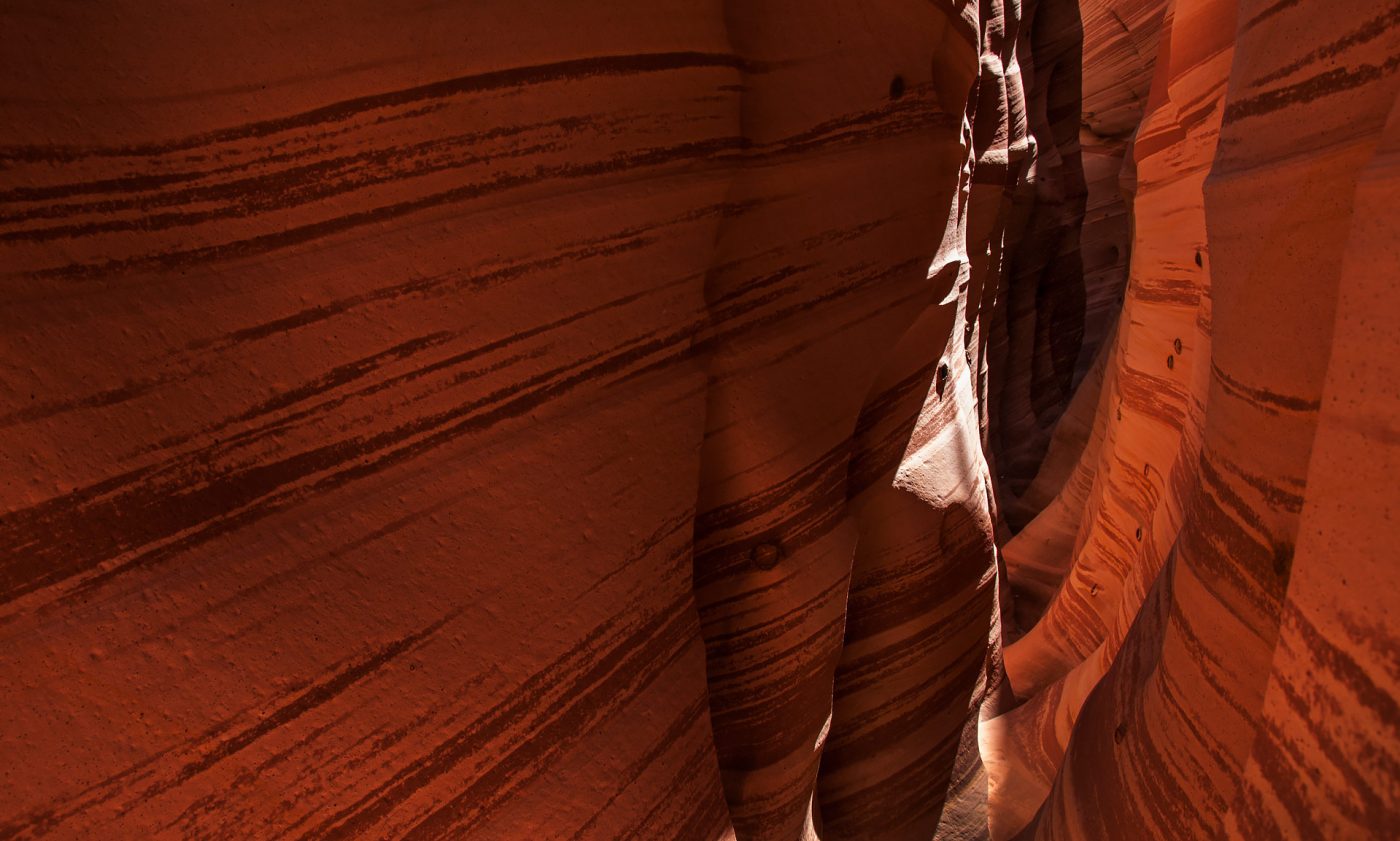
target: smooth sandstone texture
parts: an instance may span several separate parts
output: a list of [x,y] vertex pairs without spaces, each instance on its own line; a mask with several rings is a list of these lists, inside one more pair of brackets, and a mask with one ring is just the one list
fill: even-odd
[[[1050,508],[1005,547],[1008,571],[1020,597],[1047,607],[1027,634],[1006,649],[1007,673],[1014,692],[1029,701],[984,729],[984,749],[997,757],[994,767],[994,835],[1004,837],[1026,825],[1049,791],[1085,697],[1108,670],[1181,531],[1183,500],[1194,484],[1207,393],[1211,335],[1211,291],[1202,190],[1216,147],[1231,56],[1228,3],[1191,3],[1181,0],[1171,8],[1147,112],[1134,147],[1138,177],[1133,209],[1138,223],[1128,290],[1098,404],[1099,422],[1076,475],[1085,477],[1066,487],[1063,504]],[[1071,532],[1063,522],[1068,513],[1079,513],[1072,544],[1050,543],[1042,535]],[[1192,30],[1216,33],[1215,43],[1181,37]]]
[[[891,826],[925,838],[944,820],[984,826],[974,732],[996,634],[989,496],[970,492],[933,509],[891,483],[943,357],[967,453],[978,452],[977,421],[958,318],[974,91],[985,26],[975,6],[910,2],[867,4],[476,4],[464,7],[111,5],[103,11],[7,7],[4,34],[5,464],[3,834],[108,837],[292,836],[770,838]],[[942,815],[955,776],[970,807]]]
[[1077,360],[1083,346],[1085,305],[1080,233],[1087,194],[1079,142],[1082,30],[1075,0],[1039,0],[1024,4],[1027,60],[1021,63],[1027,108],[1027,121],[1034,152],[1011,209],[1008,230],[1003,324],[1004,344],[992,370],[990,441],[1001,497],[1010,500],[1023,491],[1043,458],[1052,429],[1064,410],[1073,387]]
[[0,725],[0,838],[918,839],[1391,838],[1400,833],[1396,536],[1396,176],[1400,5],[1286,0],[715,0],[711,2],[243,3],[111,2],[81,6],[22,1],[0,7]]
[[[1359,837],[1400,826],[1400,779],[1396,775],[1400,727],[1395,698],[1400,697],[1400,678],[1395,621],[1398,572],[1391,547],[1375,524],[1395,518],[1394,500],[1362,489],[1385,487],[1400,468],[1396,360],[1400,358],[1392,317],[1400,308],[1393,272],[1400,259],[1395,232],[1400,221],[1394,208],[1400,147],[1400,112],[1393,106],[1373,157],[1359,173],[1342,265],[1334,332],[1298,538],[1263,713],[1243,779],[1224,826],[1230,838]],[[1350,561],[1343,567],[1336,562],[1339,552]]]
[[[943,507],[932,510],[891,487],[893,472],[952,331],[953,272],[928,269],[960,232],[956,200],[969,161],[967,107],[977,69],[979,22],[974,8],[955,12],[952,4],[902,3],[876,14],[858,4],[832,5],[821,15],[799,2],[737,3],[726,18],[735,46],[755,70],[745,74],[741,123],[753,149],[788,147],[787,155],[747,157],[732,179],[727,200],[737,208],[722,224],[706,286],[711,328],[707,358],[710,381],[696,524],[695,593],[708,653],[709,698],[719,762],[736,832],[745,839],[810,837],[823,820],[833,827],[827,837],[859,837],[863,827],[908,825],[912,837],[930,837],[938,821],[958,742],[975,693],[993,616],[982,574],[993,566],[991,541]],[[951,616],[939,615],[943,597],[968,590]],[[896,706],[890,696],[917,678],[924,685]],[[945,548],[965,552],[944,571],[935,560]],[[971,502],[987,522],[985,496]],[[902,593],[904,606],[883,598],[891,590]],[[954,376],[960,386],[968,380],[965,365]]]
[[[1376,201],[1388,186],[1383,131],[1399,90],[1400,8],[1370,5],[1176,1],[1172,4],[1147,117],[1138,135],[1133,272],[1118,339],[1122,356],[1108,372],[1088,453],[1096,459],[1088,503],[1046,508],[1043,518],[1081,512],[1072,554],[1048,540],[1019,545],[1031,528],[1005,546],[1011,581],[1054,596],[1034,630],[1006,650],[1007,679],[1025,704],[984,726],[994,837],[1054,838],[1144,838],[1389,838],[1397,831],[1395,667],[1383,618],[1394,608],[1385,573],[1368,574],[1378,549],[1340,536],[1323,550],[1319,540],[1364,509],[1376,514],[1374,529],[1393,535],[1394,483],[1367,481],[1383,469],[1393,435],[1383,421],[1394,388],[1360,398],[1375,365],[1347,366],[1346,350],[1369,325],[1355,302],[1380,296],[1351,277],[1395,274],[1393,223]],[[1335,477],[1345,461],[1336,441],[1344,423],[1356,452],[1373,453],[1344,488]],[[1346,597],[1354,579],[1376,584],[1363,614]],[[1385,356],[1387,345],[1371,325],[1368,351]],[[1320,551],[1327,573],[1299,566]],[[1083,495],[1080,481],[1064,492]]]
[[707,320],[705,284],[743,142],[737,92],[744,76],[717,9],[693,4],[466,4],[416,8],[268,3],[232,6],[140,3],[103,6],[7,5],[1,26],[4,96],[4,414],[3,627],[0,834],[28,837],[717,837],[730,829],[707,710],[703,647],[692,596],[692,527],[707,376],[692,349]]

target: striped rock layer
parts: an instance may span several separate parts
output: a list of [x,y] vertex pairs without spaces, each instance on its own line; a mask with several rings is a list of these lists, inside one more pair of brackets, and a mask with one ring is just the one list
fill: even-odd
[[[792,838],[981,836],[987,827],[976,718],[1001,678],[992,499],[981,443],[987,415],[982,353],[1004,281],[999,262],[968,263],[1001,248],[1007,208],[1027,156],[1018,4],[908,1],[827,4],[747,2],[204,5],[112,2],[100,10],[22,2],[0,9],[0,243],[4,271],[0,392],[0,693],[0,837]],[[952,459],[899,471],[912,446]]]
[[1286,0],[759,0],[421,3],[122,0],[78,5],[22,0],[0,6],[0,718],[0,838],[849,839],[1390,837],[1397,824],[1397,577],[1389,561],[1395,463],[1394,180],[1399,6]]
[[1012,589],[1027,596],[1036,625],[1005,651],[1006,674],[1020,705],[985,723],[980,734],[989,775],[992,836],[1040,839],[1392,838],[1400,828],[1397,632],[1385,620],[1398,601],[1391,561],[1394,445],[1394,387],[1385,387],[1395,339],[1392,277],[1400,262],[1395,246],[1394,105],[1400,90],[1400,5],[1177,0],[1169,5],[1146,114],[1135,141],[1134,239],[1129,289],[1091,420],[1083,400],[1070,415],[1089,437],[1059,496],[1004,548]]
[[[1042,362],[1048,355],[1037,346],[1010,360],[1024,368],[1016,388],[1000,387],[999,428],[991,443],[998,460],[999,502],[1003,518],[1018,532],[1056,499],[1087,441],[1089,421],[1101,386],[1105,356],[1123,304],[1132,244],[1131,213],[1126,199],[1135,178],[1130,152],[1147,99],[1165,0],[1131,3],[1107,0],[1078,3],[1083,48],[1070,44],[1070,62],[1050,68],[1054,75],[1045,85],[1066,100],[1056,110],[1056,129],[1050,141],[1042,138],[1051,132],[1044,124],[1035,132],[1041,147],[1059,137],[1074,153],[1083,182],[1072,184],[1079,197],[1064,229],[1072,251],[1038,242],[1031,231],[1016,229],[1014,236],[1022,265],[1039,260],[1069,261],[1067,282],[1082,299],[1083,317],[1082,337],[1073,363],[1067,350],[1061,354],[1060,370],[1069,377],[1073,396],[1062,390],[1054,402],[1026,393],[1027,386],[1044,395],[1046,378],[1054,369]],[[1045,282],[1007,276],[1006,283],[1017,287],[1022,309],[1052,310],[1058,307]],[[1037,208],[1048,201],[1046,180],[1056,172],[1053,161],[1038,153],[1023,193],[1034,185]],[[1067,13],[1040,20],[1054,32],[1074,22],[1072,3]],[[1034,330],[1048,342],[1066,333],[1046,322]],[[1079,69],[1079,98],[1063,94],[1076,65]],[[1017,381],[1016,371],[1006,371],[1007,383]],[[1023,325],[1043,318],[1017,319]]]

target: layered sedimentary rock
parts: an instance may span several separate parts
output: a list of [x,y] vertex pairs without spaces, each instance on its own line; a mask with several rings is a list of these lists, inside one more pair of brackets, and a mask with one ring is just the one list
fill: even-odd
[[[1028,822],[1048,792],[1081,706],[1116,657],[1126,634],[1178,537],[1185,497],[1194,485],[1207,394],[1212,322],[1211,285],[1202,189],[1216,148],[1231,57],[1230,3],[1174,3],[1156,63],[1157,77],[1134,149],[1137,182],[1132,211],[1137,222],[1132,269],[1121,318],[1105,364],[1092,438],[1061,498],[1004,548],[1018,604],[1018,619],[1036,622],[1007,652],[1007,670],[1014,692],[1029,701],[987,726],[983,734],[996,780],[993,817],[997,835],[1004,836]],[[1212,32],[1214,41],[1180,36],[1191,31]]]
[[1072,392],[1077,360],[1083,345],[1085,304],[1080,229],[1085,210],[1086,188],[1079,144],[1082,28],[1075,0],[1039,0],[1024,4],[1026,30],[1021,65],[1026,101],[1026,117],[1033,150],[1010,212],[1001,322],[996,337],[1000,346],[991,374],[991,416],[989,441],[1002,498],[1012,499],[1024,490],[1044,456],[1049,437]]
[[[36,6],[5,9],[3,174],[5,287],[4,710],[3,835],[363,836],[789,838],[827,824],[827,837],[888,830],[928,838],[943,822],[976,834],[985,823],[974,729],[998,654],[991,518],[967,346],[966,192],[979,149],[1005,149],[1024,121],[1014,89],[1015,15],[913,0],[880,5],[728,4],[495,4],[417,9],[112,5],[106,14]],[[934,506],[892,485],[926,396],[948,394],[926,432],[959,448],[949,470],[916,480]],[[985,98],[1000,110],[990,146],[974,144],[971,121]]]
[[[713,837],[729,827],[706,705],[704,651],[692,598],[691,536],[707,376],[691,349],[706,320],[704,289],[742,141],[736,90],[744,75],[717,11],[690,3],[320,7],[316,4],[201,5],[133,3],[91,8],[8,4],[0,30],[4,109],[3,495],[2,835],[68,837]],[[560,29],[593,33],[588,41],[560,39]]]
[[[1018,536],[1006,548],[1011,580],[1038,599],[1054,594],[1035,629],[1007,650],[1007,679],[1026,703],[982,729],[992,775],[993,835],[1044,838],[1120,838],[1128,825],[1142,838],[1390,837],[1397,825],[1395,674],[1390,631],[1366,619],[1343,582],[1360,575],[1377,583],[1382,615],[1392,603],[1387,574],[1367,575],[1377,551],[1361,538],[1353,553],[1329,546],[1331,570],[1295,574],[1302,551],[1360,512],[1386,508],[1382,486],[1337,483],[1339,427],[1348,427],[1352,452],[1373,452],[1381,465],[1389,455],[1388,398],[1358,399],[1378,364],[1343,369],[1354,329],[1376,335],[1376,322],[1359,315],[1360,299],[1381,300],[1369,276],[1394,271],[1393,222],[1376,200],[1388,187],[1382,133],[1396,97],[1399,11],[1360,2],[1331,5],[1175,1],[1172,5],[1147,117],[1138,136],[1132,280],[1086,457],[1094,458],[1087,498],[1082,478],[1066,488],[1070,501],[1047,509],[1041,518],[1079,520],[1074,544]],[[1044,528],[1046,535],[1064,535],[1064,522]]]
[[1128,201],[1135,180],[1131,147],[1144,115],[1160,41],[1165,0],[1084,0],[1080,5],[1083,33],[1083,80],[1080,113],[1080,146],[1086,185],[1086,207],[1080,235],[1086,310],[1084,336],[1076,373],[1083,378],[1109,339],[1122,307],[1132,240],[1131,216]]
[[[985,495],[959,494],[933,509],[892,487],[893,475],[919,410],[940,366],[949,388],[971,393],[955,293],[961,254],[961,194],[969,162],[967,110],[979,63],[977,9],[943,4],[905,3],[877,15],[855,3],[812,16],[804,2],[737,3],[727,18],[734,45],[746,62],[741,123],[751,150],[733,177],[727,199],[736,209],[722,224],[706,289],[712,331],[706,349],[710,383],[696,525],[695,594],[709,656],[710,706],[719,761],[735,831],[742,838],[798,838],[828,824],[828,837],[859,837],[876,827],[930,837],[937,827],[960,737],[973,710],[992,620],[992,554]],[[964,401],[956,414],[976,451],[976,408]]]
[[1164,0],[1133,2],[1027,3],[1035,28],[1029,46],[1030,117],[1036,146],[1011,224],[1009,273],[1003,278],[1011,309],[1007,315],[1011,343],[1008,356],[998,360],[996,432],[990,442],[997,460],[1001,515],[1018,531],[1043,509],[1067,480],[1066,470],[1084,445],[1083,429],[1073,434],[1077,422],[1061,423],[1072,392],[1078,401],[1093,401],[1101,376],[1090,377],[1086,388],[1080,387],[1109,341],[1123,303],[1132,233],[1126,196],[1132,190],[1131,144],[1143,111],[1152,70]]
[[1400,308],[1394,276],[1400,257],[1395,234],[1400,221],[1395,209],[1400,133],[1400,113],[1393,105],[1372,157],[1359,172],[1340,269],[1332,347],[1326,371],[1307,485],[1268,686],[1244,775],[1225,818],[1225,835],[1231,838],[1356,837],[1382,834],[1400,825],[1400,784],[1394,771],[1400,762],[1396,698],[1400,696],[1400,667],[1393,613],[1400,591],[1392,546],[1381,524],[1394,516],[1393,502],[1371,489],[1391,487],[1400,465],[1396,361],[1400,356],[1393,317]]
[[1400,820],[1393,526],[1395,447],[1395,170],[1400,7],[1245,0],[940,0],[286,5],[259,1],[227,8],[176,3],[10,4],[0,10],[0,679],[0,838],[270,837],[840,839],[1387,837]]

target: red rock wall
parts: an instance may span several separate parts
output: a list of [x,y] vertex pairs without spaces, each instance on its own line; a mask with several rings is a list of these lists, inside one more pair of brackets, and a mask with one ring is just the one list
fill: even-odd
[[996,432],[991,442],[997,462],[1002,517],[1018,532],[1051,501],[1067,479],[1066,470],[1084,445],[1083,433],[1073,435],[1062,421],[1071,400],[1092,401],[1101,377],[1086,377],[1103,354],[1122,307],[1132,240],[1127,196],[1134,180],[1129,152],[1143,112],[1165,0],[1134,2],[1087,0],[1074,4],[1043,1],[1026,7],[1037,11],[1031,49],[1041,55],[1030,64],[1032,128],[1036,154],[1012,216],[1011,259],[1004,294],[1010,304],[1011,355],[998,360]]
[[[1032,631],[1006,650],[1007,679],[1023,703],[982,728],[991,783],[993,837],[1058,838],[1152,838],[1388,838],[1400,827],[1393,758],[1400,747],[1393,658],[1378,653],[1394,642],[1382,619],[1395,605],[1387,573],[1369,573],[1385,551],[1345,527],[1368,511],[1383,523],[1393,490],[1376,479],[1389,454],[1389,395],[1361,396],[1386,363],[1361,361],[1353,347],[1362,334],[1373,352],[1386,356],[1374,308],[1385,304],[1372,278],[1395,271],[1393,215],[1379,206],[1388,188],[1385,127],[1397,94],[1400,11],[1361,2],[1323,5],[1177,0],[1171,6],[1147,114],[1134,145],[1138,176],[1131,281],[1090,439],[1062,495],[1004,549],[1013,586],[1047,608]],[[1344,486],[1337,476],[1347,452],[1375,454]],[[1375,584],[1369,609],[1352,581]]]
[[730,827],[705,703],[704,652],[692,595],[692,527],[707,374],[692,349],[707,320],[705,284],[743,146],[737,96],[744,72],[717,9],[689,4],[466,4],[450,6],[140,3],[91,7],[7,4],[1,29],[4,228],[3,572],[0,835],[26,837],[714,837]]
[[[695,595],[708,652],[709,698],[718,758],[735,830],[741,838],[797,838],[829,823],[828,837],[859,837],[873,825],[932,837],[987,650],[992,604],[984,573],[993,564],[990,536],[954,502],[985,513],[987,498],[957,499],[932,511],[891,486],[895,468],[941,359],[962,353],[948,350],[955,327],[954,287],[962,253],[959,196],[969,161],[967,112],[978,65],[978,20],[975,7],[955,14],[953,4],[898,3],[877,14],[859,4],[831,5],[820,15],[800,2],[736,3],[726,19],[736,49],[746,58],[741,123],[750,150],[730,183],[726,200],[736,208],[721,226],[705,285],[711,329],[705,340],[710,381],[696,524]],[[947,546],[961,563],[930,563]],[[968,388],[965,363],[952,376],[957,388]],[[942,600],[959,594],[951,612]],[[890,704],[893,685],[905,695]]]
[[[6,7],[3,37],[4,461],[4,785],[0,835],[119,837],[287,836],[789,838],[826,822],[829,837],[895,830],[914,836],[985,826],[974,725],[997,651],[990,503],[980,469],[978,414],[966,355],[968,182],[976,158],[970,120],[989,101],[1000,149],[1023,122],[1014,83],[1015,15],[953,3],[774,3],[472,4],[468,6],[107,4],[101,12],[36,4]],[[891,485],[929,390],[957,392],[943,412],[966,452],[935,509]],[[1005,63],[982,67],[984,43]]]
[[1396,434],[1396,340],[1393,317],[1400,307],[1393,278],[1397,262],[1396,167],[1400,125],[1393,105],[1372,156],[1358,172],[1338,284],[1332,350],[1329,358],[1286,598],[1260,719],[1241,782],[1225,818],[1225,835],[1232,838],[1357,837],[1380,835],[1400,827],[1400,799],[1397,795],[1397,721],[1395,699],[1400,696],[1394,616],[1400,585],[1387,530],[1375,526],[1393,517],[1393,505],[1379,489],[1391,487],[1400,463],[1400,438]]
[[1161,37],[1165,0],[1084,0],[1080,4],[1083,32],[1083,80],[1080,131],[1080,145],[1088,196],[1081,235],[1086,305],[1084,342],[1077,364],[1077,374],[1084,377],[1108,340],[1122,308],[1132,243],[1131,211],[1125,198],[1132,193],[1135,179],[1131,148],[1144,114]]
[[990,442],[1001,496],[1009,500],[1022,493],[1044,457],[1050,435],[1072,392],[1076,364],[1084,341],[1085,292],[1080,236],[1087,194],[1079,142],[1082,28],[1075,0],[1038,0],[1023,4],[1026,31],[1021,64],[1032,148],[1024,180],[1017,190],[1008,222],[1004,299],[998,356],[992,369]]
[[109,2],[81,7],[25,0],[0,14],[0,769],[0,838],[319,837],[690,839],[1269,838],[1390,837],[1398,816],[1393,546],[1394,401],[1394,116],[1400,8],[1249,0],[949,0],[403,4]]
[[[1183,501],[1194,485],[1207,393],[1212,317],[1211,281],[1202,190],[1216,148],[1231,57],[1228,3],[1176,3],[1170,10],[1153,89],[1134,149],[1138,177],[1133,207],[1137,223],[1128,291],[1099,394],[1093,437],[1062,499],[1005,546],[1005,558],[1018,599],[1044,606],[1043,612],[1017,610],[1019,617],[1039,620],[1007,650],[1007,673],[1014,691],[1028,702],[988,725],[983,734],[995,782],[993,821],[1002,837],[1028,823],[1049,791],[1075,721],[1088,694],[1110,667],[1181,529]],[[1189,31],[1214,33],[1215,41],[1182,38]],[[1058,534],[1070,536],[1072,542],[1048,539]]]

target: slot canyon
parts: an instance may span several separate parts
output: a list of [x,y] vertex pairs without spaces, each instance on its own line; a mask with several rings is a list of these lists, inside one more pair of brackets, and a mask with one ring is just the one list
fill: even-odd
[[313,0],[0,0],[0,839],[631,839],[635,841],[1154,841],[1400,838],[1400,2],[1378,0]]

